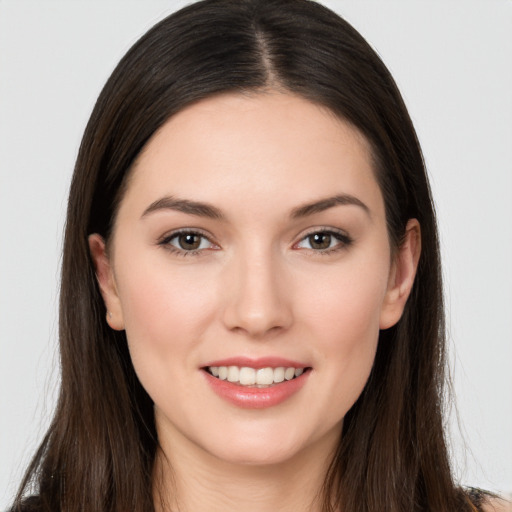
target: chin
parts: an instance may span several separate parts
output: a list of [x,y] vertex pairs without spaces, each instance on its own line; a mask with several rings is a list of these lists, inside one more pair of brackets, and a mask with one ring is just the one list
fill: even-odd
[[222,461],[229,464],[252,467],[259,466],[264,467],[280,465],[290,461],[299,455],[301,451],[300,447],[292,446],[282,446],[282,443],[265,443],[260,445],[251,443],[234,443],[229,446],[228,449],[211,451],[211,455]]
[[251,425],[246,425],[246,428],[240,428],[233,432],[225,431],[217,438],[211,437],[207,446],[202,445],[209,453],[218,459],[230,464],[245,466],[275,466],[293,462],[298,462],[311,451],[315,451],[319,449],[324,452],[326,456],[333,451],[337,445],[341,431],[341,423],[328,430],[322,431],[321,428],[300,430],[305,426],[303,422],[295,432],[288,422],[286,425],[272,424],[263,425],[256,421]]

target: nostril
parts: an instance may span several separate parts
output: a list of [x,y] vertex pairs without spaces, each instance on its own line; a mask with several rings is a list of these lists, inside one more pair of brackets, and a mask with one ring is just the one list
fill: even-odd
[[252,251],[252,255],[260,253],[257,263],[251,257],[240,266],[237,271],[225,276],[223,293],[225,299],[223,315],[223,320],[226,327],[232,332],[260,339],[269,335],[273,336],[292,325],[292,314],[289,294],[285,293],[283,286],[275,268],[275,262],[268,261],[265,265],[266,256],[262,256],[260,251]]

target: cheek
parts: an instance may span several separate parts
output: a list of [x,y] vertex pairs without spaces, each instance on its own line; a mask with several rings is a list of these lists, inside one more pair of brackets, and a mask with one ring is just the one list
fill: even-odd
[[126,333],[133,363],[137,373],[158,374],[159,367],[164,372],[179,372],[181,368],[176,362],[184,366],[191,365],[195,347],[199,345],[202,336],[215,315],[213,289],[209,286],[203,286],[202,275],[185,267],[181,268],[166,264],[165,258],[159,258],[146,262],[133,258],[119,269],[118,280],[122,284],[119,289]]
[[314,346],[321,369],[327,371],[333,387],[343,398],[342,408],[346,409],[354,403],[364,386],[372,367],[378,342],[380,313],[387,288],[388,268],[386,262],[367,261],[366,264],[348,265],[345,270],[340,269],[328,276],[321,276],[317,274],[316,279],[309,282],[307,288],[310,293],[303,294],[301,316],[311,338],[316,340]]
[[364,340],[360,337],[367,333],[379,334],[379,319],[387,288],[388,270],[387,263],[367,261],[332,269],[327,268],[323,275],[319,272],[303,286],[303,290],[299,292],[302,296],[302,309],[301,316],[308,318],[311,323],[320,326],[329,340]]
[[358,387],[359,376],[365,381],[373,363],[379,332],[379,303],[370,295],[366,296],[358,289],[359,293],[341,297],[332,297],[332,301],[326,300],[322,322],[324,335],[322,344],[318,347],[321,352],[321,360],[327,364],[336,364],[334,370],[339,378],[346,382],[353,382]]

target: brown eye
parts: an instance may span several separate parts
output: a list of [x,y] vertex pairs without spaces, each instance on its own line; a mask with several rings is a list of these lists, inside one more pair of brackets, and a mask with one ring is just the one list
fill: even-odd
[[331,246],[332,240],[332,234],[319,232],[309,236],[308,239],[310,245],[312,249],[321,250],[327,249]]
[[184,250],[195,250],[199,248],[201,244],[201,239],[204,238],[197,234],[191,233],[185,233],[187,234],[182,234],[177,237],[177,241],[180,248]]
[[329,254],[336,251],[348,248],[352,242],[352,238],[347,234],[332,230],[318,230],[320,231],[313,232],[303,238],[300,242],[295,245],[295,248],[300,249],[308,249],[320,253]]
[[165,246],[184,255],[188,253],[194,254],[197,252],[207,249],[212,249],[216,247],[206,236],[198,232],[190,231],[184,231],[176,233],[165,238],[160,243],[160,245]]

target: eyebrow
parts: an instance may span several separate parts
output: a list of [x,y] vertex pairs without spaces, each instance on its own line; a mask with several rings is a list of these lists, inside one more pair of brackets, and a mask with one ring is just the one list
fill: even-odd
[[162,210],[173,210],[188,214],[220,220],[224,219],[224,216],[219,209],[206,203],[193,201],[185,199],[179,199],[171,196],[167,196],[153,202],[146,208],[141,217],[142,218],[154,212]]
[[291,217],[295,219],[305,217],[314,214],[319,213],[336,206],[341,205],[351,205],[360,207],[370,216],[370,210],[366,204],[354,196],[347,194],[341,194],[326,198],[294,208],[291,213]]
[[[224,220],[225,217],[221,210],[214,206],[207,203],[177,198],[170,196],[166,196],[151,203],[144,211],[141,217],[141,219],[152,213],[163,210],[173,210],[187,214],[219,220]],[[360,207],[370,216],[370,211],[367,205],[354,196],[347,194],[340,194],[334,196],[322,199],[296,207],[291,212],[290,217],[294,219],[300,218],[319,213],[336,206],[343,205],[351,205]]]

